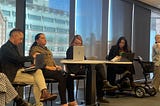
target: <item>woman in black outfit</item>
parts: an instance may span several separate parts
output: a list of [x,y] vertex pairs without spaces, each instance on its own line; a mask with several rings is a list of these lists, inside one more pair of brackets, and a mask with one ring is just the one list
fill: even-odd
[[[127,41],[125,37],[120,37],[118,41],[117,40],[117,44],[111,47],[109,54],[110,55],[106,57],[107,60],[111,60],[116,57],[120,58],[124,57],[122,56],[126,54],[124,53],[131,53],[131,52],[128,48],[128,46]],[[116,66],[108,65],[107,74],[107,79],[112,85],[116,85],[115,81],[116,77],[116,74],[121,74],[127,71],[128,70],[130,72],[132,73],[128,76],[132,85],[135,83],[133,83],[133,79],[132,75],[134,72],[133,67],[128,66],[130,67],[128,67],[123,65]]]
[[[104,93],[102,89],[117,89],[117,86],[115,86],[109,85],[111,84],[107,81],[105,71],[103,64],[99,64],[95,66],[96,72],[96,81],[97,85],[96,83],[97,93],[97,101],[99,102],[108,103],[108,99],[107,101],[106,98],[102,97],[104,96]],[[71,42],[70,47],[67,49],[66,56],[67,59],[73,59],[73,46],[82,46],[83,44],[82,39],[80,35],[75,35],[72,41]],[[79,75],[80,74],[84,75],[86,70],[91,67],[87,65],[73,64],[75,65],[71,64],[73,65],[67,65],[67,68],[71,74],[72,73]],[[70,83],[66,85],[70,86],[70,88],[74,89],[73,79],[68,77],[68,80],[70,80],[70,81],[66,81]],[[73,91],[75,90],[71,90],[72,93],[74,93]]]

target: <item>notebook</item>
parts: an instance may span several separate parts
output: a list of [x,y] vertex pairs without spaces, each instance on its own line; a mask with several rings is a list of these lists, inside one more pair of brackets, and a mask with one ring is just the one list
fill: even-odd
[[73,60],[78,61],[76,60],[83,61],[84,59],[84,46],[74,46],[73,49]]
[[38,54],[35,59],[35,66],[27,67],[29,68],[23,68],[25,69],[21,72],[28,73],[33,72],[37,70],[38,69],[42,69],[44,66],[44,54]]

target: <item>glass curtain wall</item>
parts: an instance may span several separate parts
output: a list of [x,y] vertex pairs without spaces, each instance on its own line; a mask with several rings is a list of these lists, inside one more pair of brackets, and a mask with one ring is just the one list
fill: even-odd
[[152,46],[154,45],[155,41],[155,36],[156,34],[160,34],[160,13],[159,13],[152,11],[151,14],[151,21],[150,34],[150,60],[152,60]]
[[76,0],[76,11],[75,15],[76,15],[75,21],[76,19],[75,26],[75,34],[78,34],[82,36],[83,41],[85,48],[85,54],[89,59],[89,57],[104,58],[101,54],[103,48],[100,47],[104,44],[103,43],[101,40],[102,36],[102,0]]
[[43,33],[46,35],[47,41],[47,46],[52,52],[55,58],[63,58],[65,57],[66,49],[68,48],[69,42],[69,14],[70,0],[26,0],[26,19],[25,30],[26,28],[25,37],[25,55],[28,55],[28,52],[32,43],[34,42],[34,38],[37,33]]
[[132,30],[132,16],[133,4],[129,2],[122,0],[110,0],[109,3],[109,16],[108,33],[108,52],[112,45],[115,45],[120,36],[125,36],[128,42],[129,46],[131,46]]
[[0,0],[0,46],[5,43],[8,39],[10,30],[15,27],[16,11],[16,0]]

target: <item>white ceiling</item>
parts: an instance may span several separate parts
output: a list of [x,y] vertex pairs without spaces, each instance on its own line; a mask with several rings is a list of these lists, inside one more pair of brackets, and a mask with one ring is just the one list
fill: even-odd
[[150,5],[155,7],[160,8],[160,0],[137,0],[143,2]]

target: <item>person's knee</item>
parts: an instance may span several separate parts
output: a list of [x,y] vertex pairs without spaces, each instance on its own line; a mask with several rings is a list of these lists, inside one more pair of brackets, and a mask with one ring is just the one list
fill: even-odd
[[37,69],[35,73],[43,74],[41,69]]

